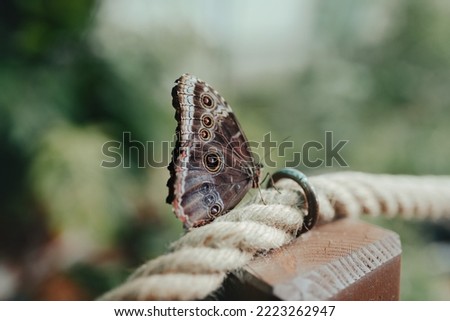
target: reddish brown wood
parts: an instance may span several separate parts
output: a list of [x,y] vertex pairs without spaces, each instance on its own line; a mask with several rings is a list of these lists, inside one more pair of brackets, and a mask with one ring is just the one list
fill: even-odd
[[234,272],[225,284],[221,297],[235,300],[244,299],[254,300],[267,299],[292,300],[399,300],[399,294],[401,251],[401,245],[398,235],[391,231],[360,221],[348,219],[342,219],[332,223],[321,225],[304,234],[293,242],[263,257],[256,258],[242,270]]

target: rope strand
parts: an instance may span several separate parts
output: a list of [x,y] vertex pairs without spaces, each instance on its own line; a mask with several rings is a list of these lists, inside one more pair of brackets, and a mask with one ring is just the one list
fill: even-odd
[[[277,182],[277,189],[262,190],[260,195],[254,197],[240,207],[216,219],[213,223],[191,230],[170,246],[171,252],[148,262],[137,269],[126,282],[102,296],[101,300],[187,300],[202,299],[220,287],[228,272],[243,267],[256,255],[282,246],[293,240],[298,230],[301,229],[306,212],[303,196],[299,187],[292,181],[284,179]],[[406,219],[450,219],[450,176],[425,176],[379,175],[354,172],[342,172],[311,177],[310,182],[314,187],[318,196],[320,210],[319,215],[319,223],[325,223],[340,217],[357,217],[361,214],[392,217],[398,215]]]

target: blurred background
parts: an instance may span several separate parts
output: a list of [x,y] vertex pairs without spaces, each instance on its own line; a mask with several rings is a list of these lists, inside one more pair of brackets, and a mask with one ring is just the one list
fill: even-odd
[[[160,147],[163,141],[172,141],[176,124],[170,94],[175,79],[186,71],[206,80],[230,102],[250,140],[261,141],[264,134],[270,131],[275,141],[292,140],[296,146],[282,160],[290,159],[309,140],[324,142],[325,131],[333,131],[335,141],[350,140],[341,153],[349,167],[333,166],[301,169],[310,175],[341,170],[353,170],[377,173],[426,174],[442,175],[450,173],[450,40],[450,2],[443,0],[316,1],[312,0],[256,1],[71,0],[1,0],[0,9],[0,300],[91,300],[124,280],[138,265],[165,252],[168,245],[184,232],[166,202],[168,172],[165,167],[140,166],[144,156],[125,144],[118,150],[131,167],[101,168],[103,143],[122,140],[123,132],[130,132],[133,140],[154,142],[155,148],[148,153],[163,165],[168,163],[168,153]],[[450,300],[450,235],[448,222],[411,222],[376,218],[369,221],[396,230],[403,241],[402,300]]]

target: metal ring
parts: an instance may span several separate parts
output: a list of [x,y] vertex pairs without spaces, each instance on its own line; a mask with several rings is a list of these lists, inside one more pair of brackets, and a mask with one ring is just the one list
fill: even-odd
[[298,235],[299,235],[311,229],[316,223],[318,219],[319,206],[317,201],[317,197],[313,187],[310,184],[308,180],[306,175],[302,173],[302,172],[292,168],[284,168],[274,173],[269,181],[268,180],[267,188],[273,187],[274,184],[279,180],[285,178],[291,179],[300,185],[304,193],[305,198],[308,208],[308,214],[304,217],[302,229],[299,231]]

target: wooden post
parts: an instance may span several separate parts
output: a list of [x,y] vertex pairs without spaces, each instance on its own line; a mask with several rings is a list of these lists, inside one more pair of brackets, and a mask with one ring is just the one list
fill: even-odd
[[227,279],[222,290],[214,295],[215,299],[245,300],[399,300],[399,294],[401,251],[400,239],[396,233],[361,221],[348,219],[343,219],[319,226],[301,236],[293,242],[264,256],[258,257],[242,269],[231,274]]

